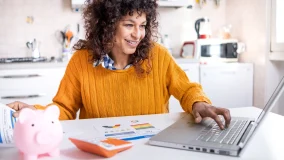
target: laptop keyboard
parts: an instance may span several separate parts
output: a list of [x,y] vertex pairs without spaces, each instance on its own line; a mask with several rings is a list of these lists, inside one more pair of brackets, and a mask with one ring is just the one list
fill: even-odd
[[[216,122],[214,121],[208,126],[203,129],[197,139],[197,140],[209,142],[213,142],[225,144],[233,144],[239,134],[244,126],[246,124],[247,120],[234,120],[232,119],[229,127],[224,129],[225,130],[221,130]],[[224,123],[224,119],[222,119],[223,125]]]

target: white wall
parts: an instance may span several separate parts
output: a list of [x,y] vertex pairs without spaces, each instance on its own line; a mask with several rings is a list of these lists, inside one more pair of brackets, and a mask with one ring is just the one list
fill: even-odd
[[219,29],[224,25],[226,25],[225,21],[226,13],[225,14],[226,8],[226,0],[222,0],[219,7],[216,7],[214,1],[207,1],[207,3],[202,9],[197,5],[194,6],[193,9],[181,8],[176,9],[174,8],[161,8],[157,11],[159,11],[160,33],[162,34],[168,34],[171,39],[173,51],[175,55],[179,54],[182,45],[184,41],[195,40],[197,37],[194,27],[195,21],[200,18],[204,17],[208,17],[210,19],[212,30],[212,37],[218,37]]
[[254,105],[261,108],[264,106],[266,77],[265,69],[267,64],[265,64],[267,51],[266,28],[266,0],[228,0],[226,8],[226,22],[232,24],[233,28],[232,33],[234,35],[241,41],[245,43],[247,47],[247,51],[240,56],[240,62],[249,62],[254,63]]
[[[19,57],[28,56],[28,50],[26,46],[26,42],[35,38],[41,43],[40,48],[42,56],[58,56],[61,52],[61,45],[57,39],[55,34],[59,31],[64,29],[66,25],[70,24],[72,27],[76,27],[76,24],[81,22],[81,14],[71,12],[71,0],[1,0],[0,3],[0,57]],[[34,16],[34,23],[29,25],[26,21],[27,16]],[[84,35],[83,31],[80,36]]]
[[[277,85],[284,74],[284,61],[275,62],[277,61],[270,61],[268,56],[269,54],[269,43],[270,31],[269,26],[270,22],[268,2],[272,0],[228,0],[226,8],[226,22],[231,23],[234,27],[233,34],[237,35],[238,39],[246,43],[247,47],[247,52],[241,56],[241,62],[250,62],[254,63],[255,67],[254,80],[254,105],[262,109],[272,94]],[[274,107],[272,111],[284,115],[283,102],[284,104],[284,97],[283,95],[278,104]]]
[[[267,74],[266,81],[266,93],[265,100],[268,101],[269,97],[270,97],[277,86],[277,85],[281,79],[284,75],[284,62],[278,61],[280,62],[274,61],[269,61],[268,59],[267,63],[266,76]],[[284,115],[284,96],[283,94],[275,107],[274,107],[272,111],[279,114]]]

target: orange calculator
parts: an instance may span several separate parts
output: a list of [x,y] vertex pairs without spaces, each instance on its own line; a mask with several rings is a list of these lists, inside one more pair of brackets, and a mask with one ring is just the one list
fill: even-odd
[[123,140],[112,138],[108,138],[100,140],[94,139],[96,140],[86,140],[75,138],[69,138],[70,141],[79,149],[83,151],[96,154],[107,158],[111,157],[115,155],[119,152],[126,150],[132,147],[134,145],[130,142],[128,142]]

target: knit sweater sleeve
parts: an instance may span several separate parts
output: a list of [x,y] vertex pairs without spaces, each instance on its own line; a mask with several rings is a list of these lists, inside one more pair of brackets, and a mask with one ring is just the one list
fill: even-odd
[[[82,51],[78,51],[73,54],[73,55],[67,66],[65,73],[60,83],[60,85],[56,95],[53,99],[53,103],[47,105],[47,107],[51,105],[56,105],[59,107],[60,111],[60,115],[59,119],[62,120],[67,120],[74,119],[76,118],[76,114],[79,109],[82,105],[82,102],[80,88],[81,83],[80,82],[80,75],[81,71],[80,64],[80,59],[83,57],[79,54],[83,54]],[[44,109],[45,107],[38,105],[34,106],[38,109]]]
[[205,102],[211,104],[211,102],[204,93],[200,84],[193,82],[191,82],[184,71],[180,68],[172,57],[167,53],[165,56],[169,56],[169,64],[168,66],[166,76],[167,74],[167,85],[170,95],[172,95],[177,99],[178,99],[184,111],[187,112],[192,113],[192,105],[196,102]]

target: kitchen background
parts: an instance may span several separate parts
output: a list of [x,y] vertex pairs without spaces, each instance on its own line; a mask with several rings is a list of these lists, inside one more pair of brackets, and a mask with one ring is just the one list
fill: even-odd
[[[232,36],[242,42],[246,43],[246,52],[241,54],[239,58],[239,62],[249,62],[254,64],[254,90],[253,105],[262,108],[274,90],[280,79],[284,74],[284,63],[280,61],[273,61],[269,60],[269,36],[270,31],[267,24],[271,21],[267,14],[269,0],[221,0],[218,8],[213,0],[207,0],[207,4],[200,9],[196,4],[191,10],[185,7],[181,8],[159,8],[159,13],[160,31],[161,35],[168,34],[170,40],[174,55],[179,54],[183,41],[196,39],[196,33],[194,29],[194,23],[196,19],[206,16],[210,19],[213,37],[218,37],[221,28],[225,25],[232,24]],[[40,45],[39,47],[41,55],[49,58],[52,56],[57,57],[61,56],[62,46],[58,40],[58,32],[62,31],[69,24],[74,31],[76,38],[84,38],[84,33],[83,24],[80,12],[72,12],[71,7],[71,0],[0,0],[0,57],[19,57],[30,56],[26,46],[26,42],[36,38]],[[284,109],[279,106],[274,108],[275,112],[284,114]],[[77,24],[80,24],[80,29],[77,31]],[[284,104],[284,98],[282,98],[280,104]]]

